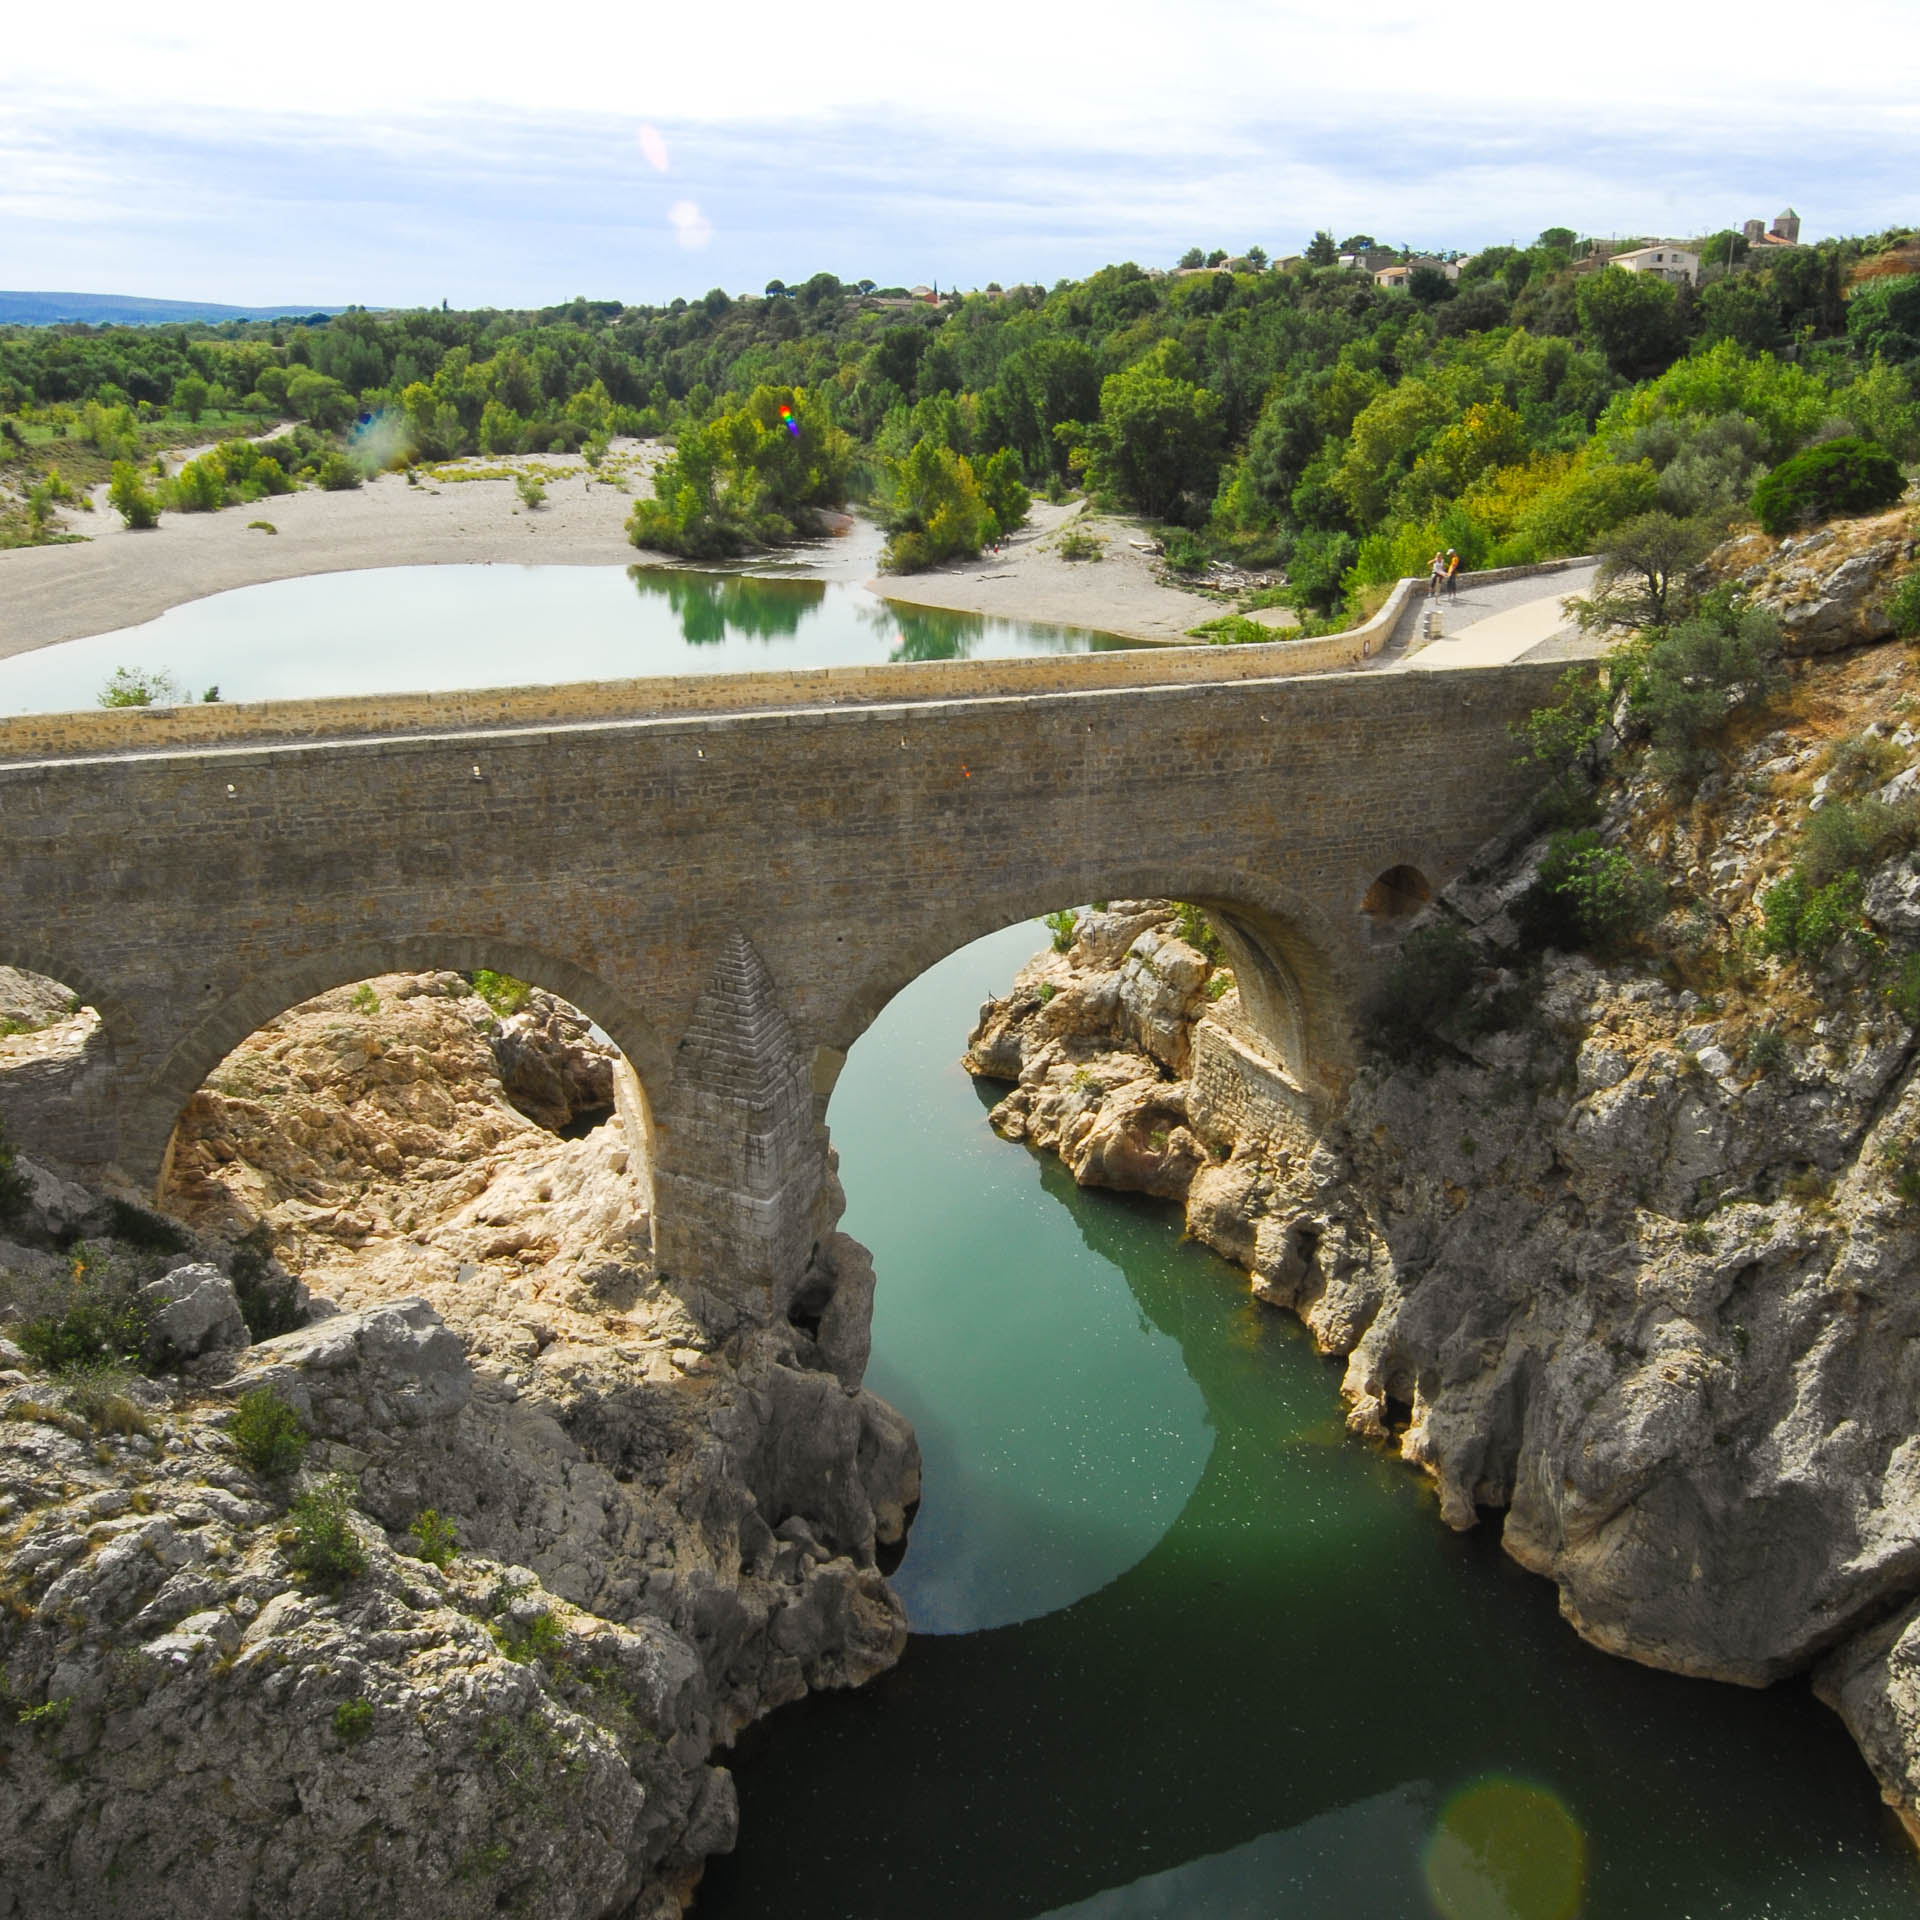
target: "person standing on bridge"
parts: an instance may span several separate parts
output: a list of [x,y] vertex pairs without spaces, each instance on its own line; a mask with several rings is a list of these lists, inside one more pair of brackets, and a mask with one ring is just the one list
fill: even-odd
[[1437,550],[1430,563],[1429,572],[1429,598],[1437,597],[1441,591],[1442,584],[1446,576],[1446,558]]
[[1460,568],[1460,557],[1456,549],[1450,547],[1447,551],[1445,577],[1446,591],[1449,598],[1457,596],[1458,577]]

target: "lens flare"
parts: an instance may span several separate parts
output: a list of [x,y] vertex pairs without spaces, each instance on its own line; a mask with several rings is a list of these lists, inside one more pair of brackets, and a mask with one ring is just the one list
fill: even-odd
[[652,125],[643,123],[638,129],[637,138],[642,153],[650,165],[658,172],[665,173],[669,167],[668,150],[663,136]]
[[682,247],[694,251],[703,249],[713,237],[713,225],[693,200],[680,200],[669,209],[668,218]]
[[791,436],[798,437],[800,433],[800,425],[790,405],[783,403],[779,408],[779,419]]
[[1423,1864],[1428,1890],[1441,1920],[1574,1920],[1581,1907],[1586,1865],[1586,1838],[1580,1826],[1554,1793],[1532,1784],[1490,1775],[1467,1786],[1444,1806],[1426,1846]]

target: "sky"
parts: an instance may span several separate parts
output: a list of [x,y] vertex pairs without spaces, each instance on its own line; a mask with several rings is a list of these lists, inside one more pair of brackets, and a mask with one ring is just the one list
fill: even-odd
[[0,286],[232,302],[518,307],[588,296],[646,303],[827,272],[889,284],[980,285],[1078,277],[1114,260],[1169,265],[1190,245],[1298,253],[1318,227],[1423,247],[1469,249],[1563,225],[1596,234],[1695,234],[1795,206],[1809,238],[1920,220],[1920,0],[1827,0],[1816,12],[1777,1],[1617,0],[1578,10],[1519,0],[1278,5],[1242,0],[975,1],[963,8],[842,0],[829,7],[582,0],[540,9],[338,0],[325,9],[157,10],[149,0],[90,0],[81,34],[61,7],[17,8],[0,58]]

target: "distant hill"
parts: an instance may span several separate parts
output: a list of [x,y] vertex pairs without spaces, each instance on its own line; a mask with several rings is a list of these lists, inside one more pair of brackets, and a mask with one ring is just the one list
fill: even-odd
[[76,292],[0,291],[0,324],[39,326],[64,321],[138,326],[338,313],[341,307],[319,308],[304,304],[241,306]]

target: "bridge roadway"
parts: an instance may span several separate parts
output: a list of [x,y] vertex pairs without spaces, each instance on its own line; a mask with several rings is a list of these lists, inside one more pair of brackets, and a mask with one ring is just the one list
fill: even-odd
[[[712,1291],[788,1295],[827,1226],[827,1105],[844,1055],[891,996],[941,956],[1000,926],[1091,899],[1170,895],[1202,904],[1225,939],[1251,1024],[1312,1115],[1337,1098],[1352,1065],[1351,1008],[1392,950],[1393,912],[1454,876],[1525,798],[1508,726],[1547,698],[1559,667],[1179,681],[1197,654],[1243,676],[1232,650],[1183,649],[1155,685],[1150,656],[1090,656],[1047,663],[956,663],[972,671],[876,669],[864,701],[843,672],[792,676],[786,702],[729,712],[635,712],[634,685],[391,702],[332,724],[272,706],[168,719],[110,714],[0,723],[0,961],[61,979],[102,1015],[79,1091],[18,1145],[155,1184],[181,1108],[233,1045],[287,1008],[325,989],[388,970],[492,967],[547,987],[584,1008],[623,1048],[643,1090],[660,1270]],[[1100,684],[1101,661],[1132,661],[1125,684]]]

